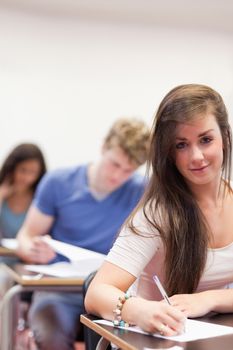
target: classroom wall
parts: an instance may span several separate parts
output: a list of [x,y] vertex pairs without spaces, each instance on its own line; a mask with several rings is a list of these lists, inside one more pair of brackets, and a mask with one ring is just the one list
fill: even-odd
[[153,115],[162,97],[174,86],[185,83],[202,83],[210,85],[221,93],[227,105],[232,123],[233,116],[233,36],[231,32],[190,27],[166,26],[162,24],[120,21],[113,21],[95,18],[56,15],[52,13],[45,14],[4,6],[0,3],[0,128],[1,132],[0,149],[0,162],[15,144],[26,141],[38,143],[44,151],[50,169],[88,161],[98,156],[102,138],[113,121],[120,116],[136,116],[142,118],[151,124]]

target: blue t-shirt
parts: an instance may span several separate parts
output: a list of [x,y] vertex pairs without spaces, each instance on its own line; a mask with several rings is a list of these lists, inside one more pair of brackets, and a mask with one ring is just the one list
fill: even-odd
[[[19,213],[14,213],[9,207],[6,201],[3,201],[1,206],[0,213],[0,238],[15,238],[24,221],[26,216],[27,210],[23,212]],[[4,262],[6,264],[12,264],[20,261],[17,257],[7,256],[1,256],[0,258],[0,262]]]
[[88,187],[87,176],[87,165],[66,169],[53,171],[46,174],[41,181],[37,189],[34,200],[34,205],[43,213],[54,217],[54,223],[49,234],[55,239],[81,247],[105,254],[107,254],[122,224],[134,208],[143,194],[145,187],[145,180],[141,175],[135,174],[119,188],[114,191],[101,200],[95,198],[91,193]]
[[4,238],[15,238],[24,221],[27,211],[27,210],[23,212],[19,213],[14,213],[9,207],[6,201],[3,201],[1,206],[0,213],[0,227],[1,237]]

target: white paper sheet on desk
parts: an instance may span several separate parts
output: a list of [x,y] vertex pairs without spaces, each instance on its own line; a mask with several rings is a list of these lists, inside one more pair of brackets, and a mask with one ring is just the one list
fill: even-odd
[[[185,333],[176,336],[166,337],[156,333],[157,334],[151,334],[156,337],[168,339],[180,342],[184,342],[191,341],[199,339],[209,338],[219,336],[230,334],[233,334],[233,327],[224,326],[216,324],[194,320],[188,319],[186,322],[186,327]],[[127,330],[143,334],[148,334],[140,328],[136,326],[132,326],[127,328]],[[112,322],[101,319],[102,320],[95,320],[94,322],[105,325],[109,325],[112,326]],[[126,329],[123,327],[117,327],[120,328]]]
[[16,239],[12,239],[2,238],[1,241],[1,245],[6,248],[13,250],[17,249],[18,243]]
[[71,262],[73,263],[65,262],[60,262],[48,265],[26,265],[24,266],[27,270],[39,273],[50,275],[56,277],[60,277],[64,278],[73,277],[85,278],[86,277],[93,271],[94,271],[99,268],[103,261],[103,259],[98,258],[94,258],[92,259],[88,259],[77,262]]
[[62,255],[67,257],[70,261],[74,262],[84,260],[91,258],[98,258],[103,260],[105,256],[104,254],[99,253],[86,249],[82,248],[66,243],[56,240],[53,239],[47,236],[44,236],[43,239],[46,243],[50,245],[56,252],[62,254]]

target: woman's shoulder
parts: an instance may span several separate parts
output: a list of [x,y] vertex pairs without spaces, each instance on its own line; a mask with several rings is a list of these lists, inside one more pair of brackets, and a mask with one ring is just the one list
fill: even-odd
[[161,242],[159,234],[156,230],[149,226],[143,221],[137,217],[138,220],[136,224],[135,229],[138,233],[134,232],[127,224],[123,227],[113,246],[108,255],[106,260],[124,269],[129,272],[133,275],[137,277],[153,257],[161,246]]

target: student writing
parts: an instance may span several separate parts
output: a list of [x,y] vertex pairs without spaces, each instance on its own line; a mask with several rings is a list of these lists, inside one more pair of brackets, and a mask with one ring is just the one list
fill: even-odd
[[[48,263],[63,258],[56,255],[52,248],[41,238],[48,233],[55,239],[81,247],[102,253],[107,254],[121,225],[136,205],[143,194],[146,184],[144,177],[135,173],[139,166],[145,162],[148,155],[149,129],[143,121],[133,118],[120,118],[111,127],[104,140],[99,159],[90,163],[69,168],[56,170],[47,174],[42,180],[39,186],[25,222],[18,235],[19,245],[19,255],[25,261],[35,263]],[[47,292],[36,292],[29,313],[29,322],[34,335],[36,344],[39,349],[52,349],[67,350],[74,349],[75,338],[80,325],[79,317],[83,310],[83,302],[82,295],[77,293]]]
[[[149,165],[152,172],[148,189],[137,208],[126,222],[104,264],[95,277],[88,290],[85,301],[86,311],[111,320],[138,325],[147,332],[160,332],[169,337],[183,331],[186,317],[199,317],[211,311],[220,312],[233,312],[233,292],[231,288],[233,280],[233,195],[230,180],[231,158],[231,130],[225,105],[219,93],[206,85],[188,84],[176,87],[167,94],[162,101],[156,114],[152,131]],[[161,301],[161,296],[153,283],[152,275],[158,275],[168,294],[171,305]],[[137,278],[137,297],[126,298],[125,293]],[[123,301],[123,307],[118,306],[119,296]],[[120,309],[119,315],[116,317],[115,309]]]

